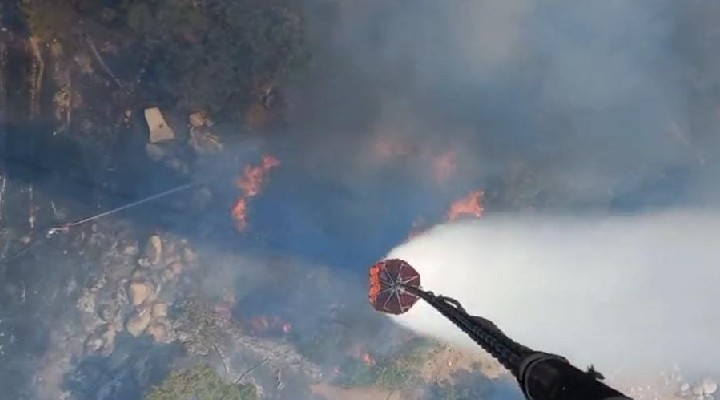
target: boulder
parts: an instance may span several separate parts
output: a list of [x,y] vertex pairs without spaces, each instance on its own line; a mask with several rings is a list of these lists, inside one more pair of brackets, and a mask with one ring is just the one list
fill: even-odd
[[153,305],[152,310],[152,314],[153,318],[163,318],[167,316],[168,310],[168,305],[164,303],[160,302]]
[[188,119],[190,124],[194,128],[199,128],[205,126],[210,126],[209,120],[206,113],[202,111],[198,111],[200,112],[195,112],[189,115]]
[[166,341],[167,337],[167,328],[162,323],[158,322],[153,322],[148,326],[147,331],[156,341],[162,343]]
[[138,311],[129,318],[126,324],[126,330],[132,335],[136,337],[141,335],[149,325],[152,319],[151,313],[149,309],[144,309]]
[[151,265],[158,265],[162,259],[163,251],[162,241],[158,235],[155,234],[150,236],[146,245],[145,250],[145,256]]
[[149,132],[149,143],[157,143],[175,139],[175,133],[168,125],[158,107],[153,107],[145,109],[145,117]]
[[148,282],[139,281],[135,281],[130,284],[130,293],[131,301],[134,306],[138,306],[142,304],[151,297],[153,290],[152,284]]

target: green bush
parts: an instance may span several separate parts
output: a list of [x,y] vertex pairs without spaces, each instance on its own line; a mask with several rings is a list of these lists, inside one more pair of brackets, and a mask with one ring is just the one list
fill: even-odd
[[259,398],[254,386],[250,385],[236,385],[224,382],[214,369],[206,365],[201,365],[191,369],[172,373],[168,378],[158,386],[153,388],[144,398],[144,400],[255,400]]
[[60,0],[21,0],[21,5],[27,24],[33,35],[43,41],[50,41],[54,39],[65,40],[71,33],[72,29],[77,22],[77,13],[66,1]]
[[156,57],[154,65],[161,88],[174,97],[180,107],[191,109],[205,109],[216,115],[240,116],[245,107],[253,98],[257,89],[303,64],[307,58],[304,50],[302,20],[299,15],[287,8],[273,5],[259,5],[246,0],[239,0],[215,2],[212,11],[198,9],[192,0],[162,0],[148,1],[126,0],[127,26],[144,43],[149,43]]
[[350,360],[341,367],[341,377],[337,383],[345,387],[362,386],[377,386],[391,390],[400,390],[412,387],[421,382],[415,366],[401,360],[386,358],[387,359],[378,360],[375,364],[367,365],[356,360]]
[[[208,2],[204,5],[194,0],[122,0],[109,7],[104,0],[20,0],[28,23],[34,35],[44,41],[57,39],[72,47],[87,48],[79,33],[91,33],[98,43],[105,41],[112,43],[126,54],[107,56],[108,64],[113,64],[113,57],[117,57],[131,71],[147,66],[157,80],[157,88],[149,89],[154,94],[166,97],[177,106],[186,110],[205,109],[219,119],[242,117],[247,106],[258,99],[266,87],[307,63],[309,58],[304,46],[303,20],[296,10],[280,5],[280,1],[232,0],[217,0]],[[128,65],[132,58],[144,59],[146,54],[150,64]],[[82,26],[76,23],[80,19],[87,23]]]

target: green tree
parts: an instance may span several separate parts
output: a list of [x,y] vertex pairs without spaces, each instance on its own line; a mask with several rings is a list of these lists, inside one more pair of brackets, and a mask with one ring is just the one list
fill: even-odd
[[303,46],[303,27],[301,17],[290,8],[247,0],[219,1],[210,2],[212,7],[199,8],[193,0],[126,0],[124,8],[128,27],[138,38],[140,42],[150,45],[155,58],[154,66],[161,88],[167,93],[174,97],[180,107],[190,109],[205,109],[216,115],[239,116],[256,94],[257,89],[301,66],[308,58]]
[[[125,67],[140,69],[140,65],[128,67],[128,62],[135,57],[143,59],[142,66],[151,69],[159,87],[148,85],[154,96],[166,97],[181,108],[188,110],[205,109],[219,119],[226,117],[241,117],[249,104],[256,102],[267,87],[306,63],[309,58],[304,46],[303,21],[298,11],[285,5],[283,0],[211,0],[200,2],[193,0],[124,0],[113,2],[102,0],[21,0],[28,24],[34,35],[42,41],[60,40],[84,48],[81,33],[93,35],[98,43],[109,42],[126,53],[118,56]],[[108,56],[108,61],[111,65],[113,56]]]
[[159,385],[155,387],[145,396],[143,400],[255,400],[259,398],[254,385],[237,385],[230,383],[226,383],[214,369],[206,365],[200,365],[188,370],[174,372]]
[[62,0],[21,0],[21,5],[25,20],[32,34],[42,41],[50,41],[54,39],[65,40],[72,32],[73,28],[77,22],[77,14],[70,4],[66,1]]

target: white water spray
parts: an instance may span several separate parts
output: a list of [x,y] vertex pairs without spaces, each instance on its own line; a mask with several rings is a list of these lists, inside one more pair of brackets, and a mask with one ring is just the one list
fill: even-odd
[[[561,354],[581,368],[594,362],[601,372],[612,374],[621,370],[657,371],[677,363],[684,368],[720,372],[717,362],[720,356],[720,215],[700,213],[674,213],[659,215],[612,217],[591,219],[515,216],[489,217],[482,220],[439,226],[392,250],[387,258],[400,258],[409,262],[421,273],[423,289],[455,298],[471,313],[491,319],[510,337],[532,348]],[[425,303],[419,303],[406,314],[396,317],[397,322],[419,332],[462,345],[474,345],[468,338]]]

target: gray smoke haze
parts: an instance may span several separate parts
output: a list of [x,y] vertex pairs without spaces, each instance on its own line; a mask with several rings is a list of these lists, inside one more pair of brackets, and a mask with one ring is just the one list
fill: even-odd
[[[718,371],[720,323],[717,314],[720,255],[717,251],[720,241],[716,234],[720,221],[717,213],[678,212],[656,215],[607,217],[601,218],[502,216],[438,227],[394,249],[387,257],[407,260],[421,273],[423,286],[427,289],[456,298],[468,311],[491,319],[511,337],[533,348],[562,354],[581,366],[594,363],[609,375],[623,369],[645,372],[655,372],[676,364],[688,371]],[[463,345],[473,345],[467,337],[423,302],[395,321],[417,331]]]
[[[306,106],[305,115],[323,115],[337,138],[322,137],[314,162],[321,172],[346,183],[350,190],[367,191],[367,182],[383,172],[374,161],[371,144],[377,137],[400,137],[418,147],[458,148],[458,172],[450,186],[457,188],[475,184],[488,189],[488,219],[480,222],[441,227],[389,253],[417,264],[427,288],[459,298],[472,310],[496,320],[510,334],[532,346],[565,354],[581,364],[595,362],[608,373],[623,367],[662,368],[677,361],[691,368],[711,368],[717,355],[714,282],[718,281],[715,231],[719,221],[715,214],[677,211],[670,214],[647,213],[652,210],[718,205],[718,63],[716,23],[720,9],[709,1],[576,2],[563,0],[542,2],[510,1],[430,2],[322,2],[337,18],[338,24],[328,29],[343,69],[321,86],[325,101]],[[458,332],[422,305],[397,322],[447,339]],[[557,209],[577,217],[527,216],[493,217],[493,210],[516,211],[527,206],[544,213]],[[427,180],[428,161],[417,155],[408,161],[413,179]],[[323,154],[345,154],[352,168],[328,168],[337,158],[327,159]],[[387,196],[388,208],[422,201],[408,197]],[[518,168],[524,183],[511,187]],[[609,210],[634,215],[603,217]]]
[[[580,365],[595,363],[609,374],[628,367],[654,371],[677,362],[692,370],[714,367],[720,323],[713,317],[718,295],[712,289],[720,277],[714,232],[720,221],[714,212],[655,211],[718,205],[718,90],[720,81],[716,25],[720,8],[707,1],[672,2],[668,1],[448,1],[309,2],[334,20],[317,35],[328,38],[332,56],[312,84],[318,95],[297,109],[309,127],[303,138],[312,144],[306,162],[315,177],[324,177],[357,194],[353,209],[368,209],[368,193],[375,193],[391,211],[448,195],[440,189],[417,195],[412,185],[429,181],[429,160],[420,149],[403,159],[407,174],[393,183],[397,192],[377,191],[388,166],[378,161],[376,141],[391,138],[435,154],[454,147],[458,154],[458,171],[445,188],[451,191],[474,186],[486,188],[488,217],[480,222],[440,227],[393,250],[389,255],[413,262],[423,275],[426,288],[458,298],[469,309],[496,321],[507,333],[532,347],[562,353]],[[422,304],[396,321],[422,332],[452,340],[463,340],[459,332]],[[576,214],[575,218],[521,215],[494,217],[495,211],[516,211],[527,208]],[[631,215],[605,217],[609,210]]]
[[[507,181],[517,167],[530,176],[542,198],[556,206],[606,207],[619,196],[647,189],[651,184],[678,185],[697,195],[681,201],[704,202],[718,197],[699,188],[712,177],[697,176],[699,168],[715,177],[718,136],[712,91],[718,81],[711,69],[719,63],[707,55],[714,34],[709,25],[717,10],[704,1],[575,2],[571,1],[532,2],[515,0],[508,1],[394,2],[311,2],[309,21],[313,23],[313,14],[332,15],[329,25],[315,34],[327,40],[332,57],[322,60],[312,84],[318,95],[295,110],[308,125],[302,141],[311,145],[304,162],[312,166],[314,174],[347,183],[352,191],[368,191],[366,184],[384,173],[373,143],[380,138],[400,138],[416,148],[431,148],[434,155],[452,147],[458,151],[458,171],[450,185],[485,184],[493,180]],[[427,180],[429,161],[416,151],[405,164],[413,181]]]
[[[304,0],[303,5],[314,63],[287,88],[290,128],[264,135],[226,152],[235,155],[254,147],[278,155],[282,163],[259,198],[251,204],[252,222],[274,239],[266,252],[298,260],[292,278],[306,276],[305,289],[283,283],[280,297],[266,292],[279,278],[259,260],[229,257],[216,242],[208,249],[226,269],[202,285],[211,298],[238,280],[258,299],[257,311],[283,311],[298,318],[292,321],[302,341],[349,342],[347,335],[365,336],[384,344],[385,324],[363,325],[371,310],[363,303],[338,311],[323,306],[343,296],[364,303],[364,285],[346,275],[365,275],[365,267],[407,235],[412,219],[444,213],[449,202],[473,189],[486,189],[487,219],[439,227],[391,251],[390,256],[405,258],[421,270],[426,288],[457,298],[470,310],[493,320],[512,337],[538,349],[562,353],[580,366],[593,362],[606,374],[628,367],[647,369],[678,362],[689,368],[717,370],[717,281],[717,214],[696,212],[648,213],[648,209],[720,204],[719,176],[720,126],[717,109],[720,102],[720,5],[712,0],[577,1],[483,0]],[[421,304],[396,321],[418,331],[462,343],[460,333]],[[432,158],[451,149],[457,153],[457,171],[446,183],[432,182]],[[209,166],[201,175],[234,177],[245,165],[244,155],[227,167]],[[576,217],[496,215],[498,211],[529,210],[545,213],[560,210]],[[230,219],[223,216],[172,216],[197,220],[199,229]],[[20,308],[28,330],[40,335],[53,329],[31,325],[31,311]],[[382,156],[383,142],[399,141],[402,155]],[[319,263],[336,269],[331,273],[304,274]],[[640,215],[603,217],[610,210]],[[262,264],[262,273],[245,264]]]

